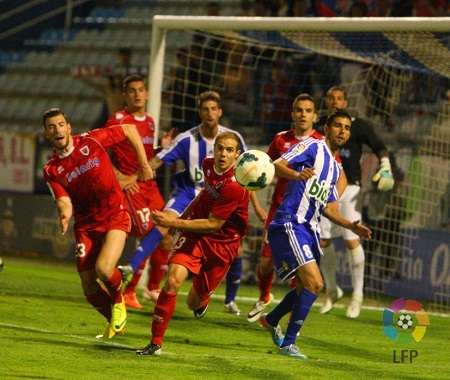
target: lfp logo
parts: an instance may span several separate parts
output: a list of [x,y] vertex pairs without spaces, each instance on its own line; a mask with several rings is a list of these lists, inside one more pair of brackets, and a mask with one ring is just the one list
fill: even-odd
[[430,325],[428,315],[422,307],[422,304],[413,300],[406,300],[403,298],[399,298],[390,304],[389,308],[385,309],[383,313],[383,331],[388,338],[400,344],[405,344],[413,342],[420,342],[426,333],[426,326]]

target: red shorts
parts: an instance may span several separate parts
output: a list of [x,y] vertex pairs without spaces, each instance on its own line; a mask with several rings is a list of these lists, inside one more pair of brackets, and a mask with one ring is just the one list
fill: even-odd
[[164,206],[164,201],[154,180],[144,182],[139,182],[139,192],[133,194],[129,193],[125,193],[126,198],[132,222],[132,227],[130,232],[130,236],[137,237],[142,237],[148,234],[148,232],[152,229],[154,225],[149,212],[156,210],[162,210]]
[[269,225],[273,220],[274,215],[279,206],[279,204],[275,204],[277,205],[271,205],[268,214],[266,221],[265,227],[262,238],[261,248],[260,253],[262,257],[264,257],[271,258],[272,256],[271,250],[268,242],[267,235],[267,229]]
[[196,293],[200,299],[207,300],[220,284],[228,271],[238,252],[240,245],[240,239],[233,242],[227,242],[210,239],[207,235],[194,235],[185,231],[180,236],[175,245],[168,264],[175,263],[184,266],[194,275],[193,286]]
[[74,234],[76,243],[75,250],[77,267],[77,271],[81,272],[95,269],[95,265],[105,237],[108,231],[115,230],[119,230],[129,233],[131,226],[131,222],[129,214],[127,211],[121,211],[113,215],[113,216],[109,222],[94,229],[86,230],[74,230]]

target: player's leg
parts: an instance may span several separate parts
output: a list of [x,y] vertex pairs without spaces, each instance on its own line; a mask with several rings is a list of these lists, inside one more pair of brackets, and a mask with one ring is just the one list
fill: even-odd
[[162,344],[166,330],[175,310],[177,296],[179,289],[190,273],[197,275],[200,269],[202,260],[202,250],[198,249],[196,240],[192,239],[187,239],[182,233],[175,245],[176,249],[169,260],[169,266],[167,278],[156,304],[153,313],[152,328],[152,337],[150,343],[144,348],[135,353],[142,355],[153,355],[157,356],[161,354],[161,350]]
[[198,276],[194,278],[192,287],[187,299],[188,307],[193,310],[196,317],[200,318],[204,316],[207,309],[211,294],[215,291],[229,271],[241,249],[240,245],[240,241],[221,243],[207,239],[203,239],[200,243],[202,251],[206,257],[206,261],[201,265]]
[[148,278],[146,288],[143,293],[143,297],[149,301],[156,303],[160,293],[160,285],[166,273],[167,273],[169,257],[172,249],[173,237],[172,235],[167,234],[161,241],[157,248],[155,249],[150,257],[148,272]]
[[127,318],[127,314],[125,305],[125,301],[121,292],[122,278],[120,271],[116,267],[117,263],[121,256],[126,242],[127,233],[122,230],[114,229],[106,233],[96,264],[96,271],[99,278],[102,281],[110,296],[112,307],[111,327],[115,332],[119,332],[125,328]]
[[[262,326],[269,325],[272,329],[279,326],[279,322],[283,316],[292,312],[286,335],[280,345],[279,354],[297,358],[306,358],[295,345],[298,333],[309,313],[312,306],[323,287],[323,281],[317,263],[320,259],[320,254],[317,237],[311,234],[307,229],[300,225],[288,224],[269,228],[269,239],[275,263],[282,279],[284,280],[295,274],[297,278],[297,288],[289,291],[278,305],[269,313],[261,317]],[[296,244],[292,243],[291,234],[295,234]],[[271,333],[273,341],[277,343],[272,330],[268,329]]]
[[162,344],[166,330],[175,310],[178,291],[182,284],[186,279],[189,273],[185,266],[175,263],[171,263],[169,266],[168,275],[165,283],[154,309],[151,329],[152,333],[152,337],[150,343],[144,348],[137,351],[136,353],[140,355],[151,355],[160,356]]
[[[155,303],[159,295],[159,286],[167,270],[167,265],[173,242],[173,237],[167,234],[168,230],[166,230],[163,237],[159,242],[158,246],[153,253],[150,259],[149,274],[147,284],[147,288],[144,292],[144,296],[143,297]],[[163,212],[173,217],[179,217],[190,203],[192,200],[188,194],[182,191],[175,191],[165,206]]]
[[[360,241],[359,237],[350,230],[344,229],[343,234],[346,246],[346,253],[349,263],[353,288],[352,299],[347,309],[346,314],[348,318],[356,318],[359,316],[363,299],[364,276],[365,258],[365,253]],[[340,202],[340,213],[349,220],[353,221],[362,219],[361,211],[362,203],[362,196],[360,187],[355,185],[348,185],[344,193]]]
[[352,299],[347,309],[346,316],[349,318],[357,318],[360,313],[363,300],[364,275],[365,259],[365,254],[362,246],[358,240],[346,240],[346,251],[350,266],[351,278],[353,291],[352,294]]
[[239,247],[238,257],[235,258],[228,271],[226,275],[225,282],[226,282],[225,299],[224,304],[227,312],[236,315],[241,315],[241,311],[238,307],[235,301],[236,296],[241,281],[242,273],[242,247]]
[[260,295],[258,301],[253,306],[247,315],[247,321],[251,323],[257,321],[266,307],[273,301],[274,297],[271,292],[274,275],[274,264],[270,247],[267,237],[267,227],[273,219],[273,217],[278,205],[274,204],[270,207],[263,236],[260,253],[260,260],[257,269],[257,276]]
[[326,294],[323,305],[320,309],[320,314],[324,314],[330,312],[332,309],[334,304],[343,297],[343,292],[341,288],[337,285],[336,278],[336,257],[334,245],[332,241],[327,239],[322,239],[320,243],[323,254],[321,259],[320,268],[324,279],[326,290]]

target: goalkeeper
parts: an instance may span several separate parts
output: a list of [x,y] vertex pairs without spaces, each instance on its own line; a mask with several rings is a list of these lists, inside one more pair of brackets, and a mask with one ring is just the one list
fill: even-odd
[[[363,145],[367,145],[380,161],[379,169],[372,179],[379,191],[388,191],[392,189],[394,184],[387,148],[377,135],[371,126],[361,119],[357,118],[352,120],[352,132],[350,138],[340,150],[339,155],[342,160],[342,165],[348,181],[347,187],[339,201],[341,214],[349,220],[361,220],[362,215],[361,172],[360,161],[363,149]],[[344,230],[338,226],[332,224],[328,219],[323,218],[320,225],[321,229],[321,245],[324,255],[321,261],[321,269],[326,287],[326,297],[320,313],[325,314],[332,310],[333,304],[343,296],[343,292],[336,283],[336,268],[335,251],[331,239],[342,235],[345,241],[347,257],[350,265],[351,278],[353,291],[351,301],[347,308],[346,314],[347,318],[357,318],[360,313],[363,297],[365,254],[358,236],[349,230]],[[322,134],[326,119],[335,109],[347,109],[347,96],[345,87],[332,87],[327,92],[325,103],[328,115],[320,118],[314,127]]]

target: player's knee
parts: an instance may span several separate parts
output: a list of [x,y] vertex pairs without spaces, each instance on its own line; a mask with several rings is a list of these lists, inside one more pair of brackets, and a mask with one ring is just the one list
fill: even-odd
[[176,277],[172,275],[169,275],[166,280],[165,284],[164,285],[164,289],[166,292],[175,293],[179,290],[182,284],[182,281],[181,281]]

